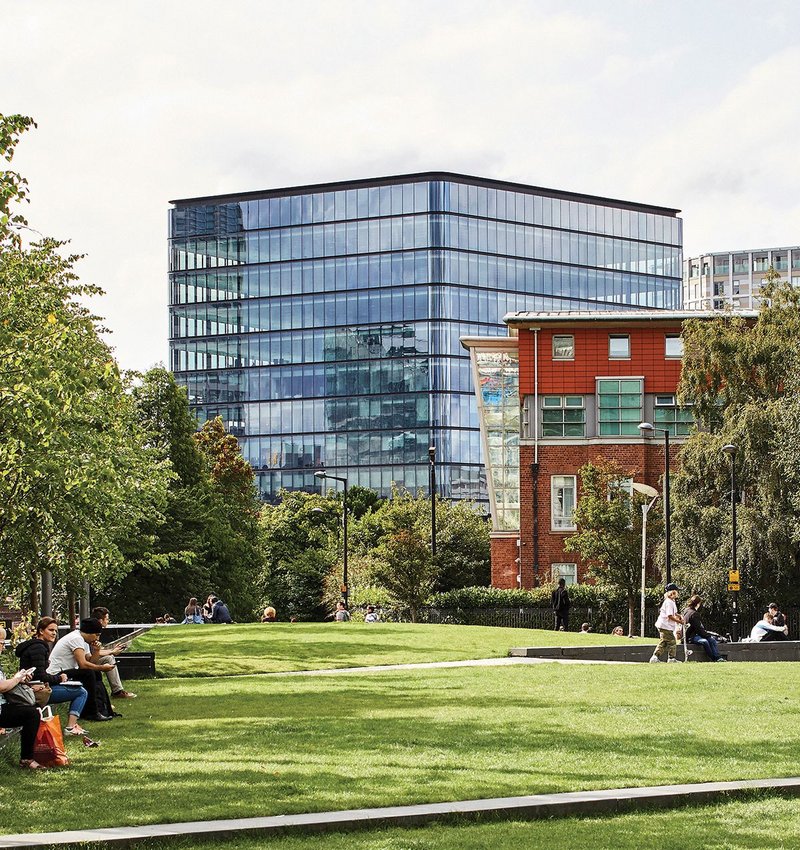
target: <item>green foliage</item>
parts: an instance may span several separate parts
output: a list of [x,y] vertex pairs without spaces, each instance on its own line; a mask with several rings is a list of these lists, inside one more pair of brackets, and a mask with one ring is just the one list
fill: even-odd
[[127,541],[127,557],[136,565],[127,577],[97,594],[96,602],[111,608],[117,620],[150,621],[167,611],[179,620],[190,596],[204,598],[212,592],[224,599],[236,620],[250,619],[258,601],[255,584],[262,567],[257,521],[259,507],[252,470],[241,456],[236,438],[225,433],[220,420],[210,422],[197,434],[196,421],[189,410],[186,392],[162,366],[144,373],[134,391],[137,413],[153,449],[176,473],[169,487],[163,523],[139,526],[139,533]]
[[[29,588],[44,569],[52,570],[55,582],[78,588],[85,579],[102,586],[130,569],[121,544],[142,524],[161,522],[170,467],[155,454],[138,422],[129,391],[106,344],[101,340],[99,319],[82,306],[83,299],[101,294],[100,288],[79,283],[74,267],[80,256],[61,254],[64,244],[45,237],[26,246],[21,237],[25,219],[12,213],[11,204],[26,199],[25,180],[12,171],[0,174],[0,536],[0,582],[8,589]],[[10,161],[19,132],[33,123],[29,118],[0,116],[0,153]]]
[[[258,584],[262,606],[270,605],[275,606],[279,620],[294,617],[302,620],[323,618],[328,611],[323,600],[326,577],[334,570],[338,558],[341,506],[332,491],[328,496],[281,490],[278,504],[262,506],[259,524],[263,556],[263,569]],[[335,573],[337,582],[341,583],[342,570],[338,566]]]
[[[550,584],[528,590],[504,589],[489,587],[467,587],[434,594],[429,597],[426,604],[432,607],[446,609],[496,608],[517,608],[522,607],[549,608],[551,593],[556,585]],[[621,602],[627,602],[627,594],[619,588],[600,584],[575,584],[568,587],[572,604],[576,606],[598,607],[604,604],[615,605]],[[647,604],[654,604],[660,601],[662,594],[658,588],[648,588],[646,598]]]
[[673,478],[673,560],[677,579],[723,606],[727,603],[726,574],[731,565],[731,466],[721,447],[730,443],[737,447],[735,462],[737,485],[737,560],[742,576],[743,601],[762,604],[775,595],[785,604],[796,604],[800,597],[800,456],[798,389],[800,385],[800,293],[773,274],[763,293],[769,298],[752,327],[726,315],[710,321],[686,323],[684,364],[680,390],[682,400],[698,409],[711,430],[693,435],[681,450],[681,468]]
[[[641,592],[641,561],[642,513],[640,507],[646,500],[636,492],[630,498],[620,485],[632,475],[616,462],[598,458],[580,468],[581,484],[581,496],[574,513],[577,533],[567,538],[564,545],[565,551],[577,551],[589,567],[589,574],[601,583],[618,589],[627,599],[629,616],[628,631],[633,634],[636,602]],[[659,530],[656,513],[651,511],[648,515],[648,542],[657,539]]]

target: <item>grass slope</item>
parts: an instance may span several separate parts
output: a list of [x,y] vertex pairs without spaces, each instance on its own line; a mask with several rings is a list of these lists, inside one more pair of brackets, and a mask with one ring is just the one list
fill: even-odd
[[[224,626],[173,626],[153,629],[134,643],[133,650],[156,652],[156,666],[161,676],[215,676],[248,673],[260,673],[440,661],[451,661],[506,656],[511,646],[595,645],[630,642],[629,638],[617,638],[610,635],[474,626],[386,623],[371,624],[347,623],[285,623]],[[655,638],[643,642],[655,644]]]
[[124,705],[125,718],[94,727],[104,746],[91,751],[69,742],[76,761],[71,769],[38,773],[13,771],[13,792],[0,794],[0,831],[16,832],[238,817],[583,789],[800,775],[800,683],[791,664],[733,665],[537,665],[502,668],[460,668],[304,677],[185,678],[136,683],[140,698]]

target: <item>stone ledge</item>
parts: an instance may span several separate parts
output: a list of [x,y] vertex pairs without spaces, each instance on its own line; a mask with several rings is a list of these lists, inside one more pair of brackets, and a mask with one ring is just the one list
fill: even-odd
[[[509,655],[515,657],[581,660],[601,660],[621,662],[643,663],[648,661],[656,645],[655,641],[652,645],[640,644],[618,644],[601,646],[545,647],[514,647],[509,650]],[[730,643],[720,644],[720,653],[731,662],[793,662],[800,661],[800,641],[771,641],[760,643]],[[709,661],[702,647],[693,644],[690,662],[704,662]],[[683,645],[679,644],[676,655],[679,660],[685,660]]]
[[800,777],[587,791],[352,810],[266,817],[94,829],[63,832],[0,835],[0,848],[46,848],[98,843],[119,846],[132,846],[141,841],[162,838],[194,836],[200,841],[245,834],[258,834],[267,838],[279,834],[394,826],[410,826],[456,818],[488,816],[505,819],[529,819],[625,812],[640,808],[677,806],[693,802],[710,802],[720,798],[745,795],[761,790],[776,793],[800,795]]

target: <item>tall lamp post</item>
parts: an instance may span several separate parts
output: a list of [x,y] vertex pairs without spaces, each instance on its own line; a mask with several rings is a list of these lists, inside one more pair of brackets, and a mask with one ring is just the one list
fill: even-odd
[[670,434],[669,429],[658,428],[648,422],[641,422],[638,427],[643,437],[651,434],[660,433],[664,434],[664,471],[663,504],[665,531],[665,584],[669,584],[671,580],[671,543],[670,536],[671,526],[670,519]]
[[732,593],[732,611],[731,634],[733,641],[739,641],[738,612],[739,578],[737,563],[737,543],[736,480],[736,462],[737,447],[732,444],[727,444],[721,448],[730,460],[731,478],[731,489],[730,493],[731,505],[732,537],[732,555],[731,572],[729,576],[729,589]]
[[655,488],[643,483],[633,482],[632,485],[633,490],[650,499],[650,501],[642,504],[642,540],[641,563],[641,591],[640,614],[640,636],[645,637],[645,605],[646,583],[646,551],[647,529],[647,516],[649,511],[653,506],[659,494]]
[[348,486],[348,478],[339,476],[332,475],[324,471],[318,471],[313,474],[320,479],[329,479],[339,481],[343,483],[343,515],[342,519],[343,535],[343,566],[342,597],[345,607],[349,609],[348,600],[349,595],[348,582],[348,510],[347,506]]
[[429,487],[431,503],[431,552],[432,558],[436,558],[436,545],[437,541],[436,522],[436,469],[435,465],[436,447],[432,445],[428,449],[429,461]]

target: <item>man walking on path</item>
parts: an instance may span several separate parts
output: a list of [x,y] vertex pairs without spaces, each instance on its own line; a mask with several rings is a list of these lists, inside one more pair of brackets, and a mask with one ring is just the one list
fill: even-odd
[[570,600],[564,577],[558,579],[558,585],[551,595],[551,606],[554,612],[555,622],[555,630],[568,630],[568,619],[570,604]]
[[656,663],[660,662],[665,651],[668,655],[667,663],[680,663],[676,657],[676,648],[677,644],[675,634],[679,624],[683,624],[683,619],[677,611],[676,600],[679,594],[679,588],[673,583],[668,583],[665,588],[664,598],[655,624],[659,631],[660,640],[649,663]]

